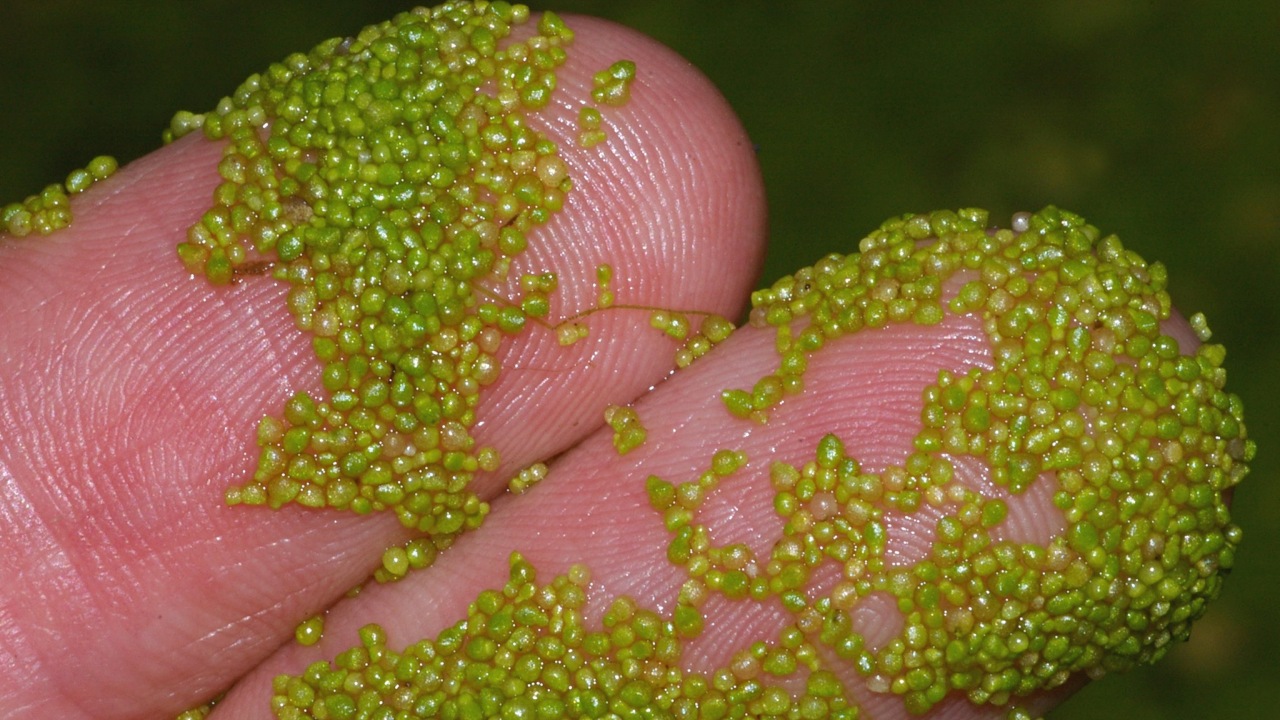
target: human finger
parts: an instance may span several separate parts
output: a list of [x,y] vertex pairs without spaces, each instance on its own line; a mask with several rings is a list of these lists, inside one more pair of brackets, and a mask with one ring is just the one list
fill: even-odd
[[[307,305],[307,294],[267,276],[287,265],[297,280],[303,263],[268,252],[223,264],[208,237],[248,199],[208,216],[215,193],[231,184],[241,200],[261,191],[243,177],[247,155],[227,155],[227,144],[189,134],[73,199],[74,223],[48,237],[7,238],[0,242],[3,375],[0,393],[6,428],[0,470],[6,492],[4,533],[3,665],[12,679],[0,693],[5,716],[34,712],[69,717],[147,717],[177,711],[211,696],[289,637],[298,621],[328,604],[377,568],[386,548],[415,534],[389,512],[363,517],[287,506],[278,512],[224,505],[227,486],[246,482],[260,466],[255,428],[264,416],[292,415],[301,428],[308,412],[293,400],[301,390],[322,401],[329,393],[312,342],[324,307],[317,304],[306,319],[289,311]],[[472,459],[483,445],[497,448],[500,460],[455,494],[482,502],[498,493],[511,471],[560,451],[598,425],[606,405],[627,402],[673,367],[672,340],[650,327],[648,306],[734,315],[759,267],[762,228],[761,193],[749,144],[721,97],[688,63],[634,33],[588,19],[574,19],[575,38],[544,108],[528,114],[528,125],[559,148],[543,175],[575,183],[544,225],[531,224],[504,277],[474,287],[476,304],[521,305],[521,276],[556,273],[559,289],[544,292],[546,307],[510,320],[526,325],[493,343],[502,373],[481,391],[468,427],[444,429]],[[625,57],[642,67],[630,86],[631,101],[618,107],[594,101],[594,74]],[[287,486],[295,476],[280,472],[271,490],[259,488],[268,504],[315,493]],[[598,108],[604,143],[580,142],[580,110]],[[321,214],[316,193],[284,202],[294,221]],[[577,314],[587,337],[565,348],[554,326]],[[600,267],[608,264],[617,308],[600,313]],[[283,445],[278,421],[266,425],[267,444]],[[191,270],[234,282],[214,286]],[[186,240],[185,268],[173,249]],[[297,171],[285,158],[272,173]],[[422,144],[440,140],[418,128]]]

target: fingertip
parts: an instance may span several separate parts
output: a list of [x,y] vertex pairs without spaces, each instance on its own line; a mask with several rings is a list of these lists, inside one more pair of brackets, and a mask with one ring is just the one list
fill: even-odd
[[[665,46],[631,29],[594,17],[569,15],[564,22],[576,32],[551,105],[529,119],[555,143],[574,183],[562,210],[532,236],[525,253],[514,262],[506,293],[513,296],[518,276],[553,271],[559,279],[545,322],[531,326],[522,340],[504,349],[503,370],[478,411],[477,437],[504,448],[500,471],[478,478],[490,494],[527,463],[556,455],[600,423],[606,406],[627,403],[672,371],[677,344],[649,325],[655,311],[686,313],[695,330],[704,314],[738,317],[759,274],[765,242],[764,193],[756,160],[743,127],[716,88],[693,65]],[[623,58],[636,65],[626,102],[614,106],[593,99],[594,76]],[[583,143],[582,110],[599,111],[604,141]],[[582,327],[585,339],[563,347],[555,332],[568,323]],[[599,272],[608,272],[607,284],[599,281]]]
[[[708,277],[703,268],[710,266],[724,270],[706,290],[717,291],[707,296],[721,307],[742,308],[759,272],[764,246],[765,224],[764,190],[753,147],[741,123],[719,90],[690,62],[657,41],[634,30],[604,20],[572,15],[569,22],[580,30],[574,51],[577,55],[566,73],[565,120],[576,124],[582,98],[590,98],[593,75],[621,58],[634,61],[636,69],[629,100],[617,107],[598,105],[609,140],[591,149],[564,136],[561,144],[579,158],[590,198],[612,203],[642,194],[655,199],[617,220],[618,228],[635,227],[643,232],[628,233],[637,257],[681,268],[689,280]],[[663,298],[639,296],[641,302],[657,302]],[[635,281],[646,275],[637,271]]]

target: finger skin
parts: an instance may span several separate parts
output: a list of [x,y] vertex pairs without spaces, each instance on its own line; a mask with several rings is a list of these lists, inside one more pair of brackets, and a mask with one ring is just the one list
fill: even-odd
[[[9,679],[0,690],[0,715],[114,718],[170,716],[213,695],[291,636],[294,625],[367,577],[386,547],[408,537],[393,517],[225,507],[222,493],[254,469],[254,425],[298,390],[320,388],[308,336],[296,331],[283,303],[285,287],[261,276],[219,289],[186,274],[173,250],[209,205],[221,147],[191,135],[129,166],[74,201],[74,225],[46,239],[0,239],[0,363],[0,424],[7,428],[1,449],[0,572],[0,668]],[[762,195],[750,145],[717,92],[686,61],[629,31],[586,19],[573,21],[578,34],[555,101],[539,121],[559,145],[578,187],[558,217],[536,233],[522,262],[530,271],[556,271],[564,290],[551,318],[570,315],[595,304],[595,266],[613,265],[617,302],[736,314],[759,268],[763,235]],[[482,400],[475,435],[503,451],[504,468],[477,481],[477,492],[492,497],[512,470],[560,451],[600,424],[605,406],[628,401],[671,371],[674,345],[648,325],[647,311],[618,310],[589,316],[590,337],[565,350],[549,330],[531,331],[504,349],[505,374]],[[631,104],[605,113],[611,140],[590,149],[577,146],[575,119],[594,72],[625,55],[646,69],[636,81]]]

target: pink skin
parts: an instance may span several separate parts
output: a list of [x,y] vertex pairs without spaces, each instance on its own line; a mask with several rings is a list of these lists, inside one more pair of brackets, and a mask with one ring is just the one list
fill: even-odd
[[[703,511],[718,542],[745,541],[762,553],[779,531],[766,478],[769,461],[804,462],[821,436],[832,431],[872,470],[901,460],[918,424],[921,387],[941,368],[957,370],[990,362],[985,338],[973,322],[956,318],[934,328],[902,327],[841,339],[813,358],[804,395],[786,400],[766,426],[731,418],[719,403],[720,389],[749,385],[776,365],[771,331],[745,328],[703,360],[668,381],[674,345],[648,325],[648,312],[620,309],[590,315],[588,339],[563,349],[547,329],[535,328],[503,348],[504,375],[482,395],[476,436],[502,451],[502,470],[476,479],[477,493],[495,500],[490,519],[429,569],[335,605],[322,642],[308,649],[290,642],[296,622],[335,602],[376,567],[385,547],[409,537],[393,517],[224,506],[223,491],[252,472],[254,426],[297,390],[318,388],[316,360],[283,305],[284,286],[256,276],[221,289],[184,272],[172,250],[210,203],[220,146],[192,136],[151,154],[74,201],[74,226],[49,238],[0,239],[0,428],[0,674],[0,717],[168,718],[240,680],[214,716],[267,719],[270,678],[352,646],[359,626],[376,620],[397,648],[456,622],[479,590],[504,584],[511,551],[523,552],[546,582],[575,562],[591,567],[591,617],[620,593],[669,611],[682,576],[665,561],[666,534],[643,494],[648,473],[682,482],[704,470],[714,449],[737,448],[750,458]],[[737,314],[756,276],[763,243],[763,197],[749,142],[719,94],[687,62],[631,31],[587,18],[570,18],[577,35],[556,98],[539,125],[558,142],[577,184],[563,213],[533,235],[521,268],[559,273],[562,296],[551,316],[563,317],[593,306],[597,264],[613,265],[617,302]],[[624,56],[641,68],[630,105],[604,111],[611,140],[590,150],[576,146],[576,115],[595,71]],[[691,669],[726,663],[744,635],[769,637],[783,622],[780,610],[737,603],[716,612],[688,654]],[[626,457],[618,457],[600,423],[604,407],[636,399],[650,441]],[[1028,493],[1012,513],[1022,534],[1049,535],[1060,520],[1042,495]],[[542,484],[522,496],[498,495],[515,469],[566,450]],[[869,638],[892,634],[896,611],[870,606],[857,619]],[[856,690],[876,720],[904,716],[897,699]],[[903,523],[894,534],[904,556],[926,547],[920,526]],[[948,700],[932,717],[993,718],[1000,714]],[[964,481],[983,488],[982,468],[967,466]]]

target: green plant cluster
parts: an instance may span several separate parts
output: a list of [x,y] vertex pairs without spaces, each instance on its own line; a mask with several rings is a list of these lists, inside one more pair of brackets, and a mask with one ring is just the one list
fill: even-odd
[[[543,15],[534,34],[518,42],[505,42],[513,27],[528,21],[528,8],[514,4],[461,2],[407,12],[349,38],[335,38],[253,76],[209,114],[178,113],[172,124],[171,139],[199,129],[210,139],[227,141],[214,202],[177,250],[185,266],[217,283],[232,283],[269,265],[274,277],[289,284],[288,305],[299,329],[311,333],[325,395],[299,392],[285,404],[281,417],[264,417],[259,427],[260,459],[252,481],[228,491],[228,503],[330,507],[362,513],[393,510],[404,524],[439,539],[478,526],[488,505],[468,490],[475,473],[499,467],[497,449],[478,446],[471,434],[479,393],[499,376],[498,348],[531,320],[543,318],[557,279],[550,273],[518,277],[521,297],[505,299],[488,290],[510,275],[510,262],[526,248],[528,233],[560,209],[572,184],[555,145],[530,127],[524,114],[548,104],[572,34],[554,14]],[[385,559],[387,573],[397,577],[416,563],[403,551]]]
[[[861,243],[859,254],[829,256],[753,295],[754,320],[776,328],[779,360],[774,393],[725,391],[728,412],[766,422],[780,395],[801,393],[808,359],[839,337],[899,323],[936,324],[955,314],[980,317],[992,350],[993,367],[960,374],[944,371],[922,391],[921,429],[904,464],[866,473],[833,434],[818,442],[813,461],[798,467],[775,461],[770,472],[783,534],[765,558],[743,544],[715,545],[697,516],[702,505],[749,460],[740,451],[719,450],[701,476],[678,484],[650,475],[647,495],[671,535],[667,558],[688,575],[670,615],[655,614],[626,597],[616,599],[600,633],[585,630],[580,615],[583,569],[540,588],[517,554],[507,588],[480,595],[466,621],[397,655],[388,650],[375,627],[362,646],[296,677],[277,678],[275,708],[281,718],[522,717],[826,718],[859,716],[843,682],[901,696],[907,710],[923,714],[954,692],[1027,719],[1026,699],[1082,673],[1095,677],[1157,660],[1188,631],[1220,588],[1241,537],[1228,512],[1227,494],[1244,476],[1255,448],[1246,435],[1239,399],[1224,391],[1223,349],[1209,341],[1203,318],[1193,320],[1204,344],[1186,354],[1165,330],[1172,315],[1163,272],[1072,214],[1051,208],[1015,219],[1018,230],[989,230],[982,210],[943,211],[892,219]],[[744,639],[728,664],[708,676],[681,670],[682,644],[705,631],[704,603],[714,595],[735,603],[778,602],[793,619],[774,636]],[[1064,529],[1042,544],[1003,538],[1001,529],[1022,497],[1035,483],[1052,483]],[[937,516],[928,556],[906,564],[889,561],[891,514]],[[876,595],[889,598],[903,620],[898,635],[873,647],[857,629],[853,613]],[[955,462],[965,455],[982,459],[1000,493],[980,492],[957,478]],[[826,564],[839,568],[839,580],[819,592],[813,577]],[[785,688],[798,678],[807,690],[798,696]]]

